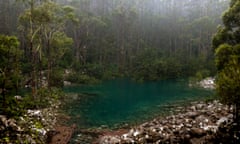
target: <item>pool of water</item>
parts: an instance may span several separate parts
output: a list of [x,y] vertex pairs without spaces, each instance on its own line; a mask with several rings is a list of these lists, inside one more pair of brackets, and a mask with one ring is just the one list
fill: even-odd
[[75,99],[65,107],[65,111],[72,117],[72,122],[78,124],[78,126],[84,128],[104,126],[110,127],[127,123],[129,124],[140,123],[159,115],[169,113],[172,111],[170,109],[166,109],[166,106],[177,104],[182,104],[189,101],[193,100],[197,100],[204,99],[213,94],[213,91],[197,88],[192,88],[188,87],[188,82],[183,80],[168,80],[156,82],[150,82],[138,83],[131,81],[127,79],[120,79],[116,80],[106,81],[100,84],[94,85],[79,86],[75,86],[65,87],[65,92],[73,94],[73,93],[81,95],[77,98],[75,96],[70,98]]

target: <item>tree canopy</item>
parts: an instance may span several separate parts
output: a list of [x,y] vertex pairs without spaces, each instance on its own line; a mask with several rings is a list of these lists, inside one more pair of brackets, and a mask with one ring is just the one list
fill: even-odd
[[1,97],[0,99],[2,104],[5,105],[6,101],[6,96],[8,96],[13,92],[16,94],[18,90],[20,83],[19,85],[20,77],[20,63],[19,61],[21,53],[22,53],[19,48],[19,42],[17,38],[13,36],[10,36],[0,35],[0,62],[1,60],[0,67],[0,89]]
[[239,122],[238,118],[239,120],[238,114],[239,116],[240,102],[240,95],[239,91],[240,87],[240,41],[239,37],[240,31],[240,23],[239,19],[240,11],[240,1],[238,0],[232,0],[229,9],[224,13],[222,18],[223,20],[224,26],[218,28],[218,32],[215,35],[213,39],[213,48],[215,49],[217,72],[218,72],[217,77],[216,83],[217,85],[217,92],[222,102],[229,104],[233,104],[234,105],[236,110],[235,115],[235,119]]

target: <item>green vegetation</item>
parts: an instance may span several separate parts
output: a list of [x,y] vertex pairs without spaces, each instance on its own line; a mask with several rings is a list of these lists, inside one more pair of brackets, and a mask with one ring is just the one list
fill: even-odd
[[[65,81],[82,84],[94,84],[102,81],[119,77],[129,77],[138,82],[195,77],[199,79],[216,74],[213,58],[214,54],[211,47],[212,34],[217,31],[217,25],[221,24],[219,17],[228,6],[229,0],[161,0],[157,1],[147,0],[56,0],[0,0],[0,53],[0,114],[8,115],[8,117],[18,117],[24,114],[26,109],[44,108],[51,104],[51,99],[58,99],[62,92],[56,88],[62,88]],[[218,90],[220,95],[230,103],[237,101],[239,87],[235,82],[239,82],[239,41],[239,1],[232,0],[230,9],[224,14],[223,19],[224,27],[219,27],[217,33],[213,40],[213,45],[216,50],[216,56],[218,76]],[[16,94],[22,96],[21,101],[15,99]],[[9,137],[0,136],[6,141],[11,141]],[[25,93],[20,92],[25,88],[27,89]],[[226,91],[231,92],[231,98],[227,97],[230,95]],[[42,126],[36,122],[37,127]]]
[[231,104],[235,106],[235,120],[238,124],[239,126],[240,122],[239,114],[240,108],[240,95],[239,91],[240,87],[240,41],[239,37],[240,31],[240,23],[239,19],[240,9],[239,10],[240,5],[240,1],[238,0],[231,0],[230,7],[224,14],[223,16],[223,20],[224,26],[218,28],[218,32],[216,34],[213,39],[213,46],[215,50],[216,58],[216,64],[218,73],[217,78],[217,91],[223,103]]
[[1,96],[0,101],[4,108],[5,105],[6,107],[7,95],[8,95],[12,93],[17,93],[19,88],[20,74],[20,65],[19,58],[21,54],[21,52],[19,48],[19,42],[16,37],[12,36],[8,36],[0,35],[0,53],[1,51],[0,59],[1,63],[0,64],[0,90]]

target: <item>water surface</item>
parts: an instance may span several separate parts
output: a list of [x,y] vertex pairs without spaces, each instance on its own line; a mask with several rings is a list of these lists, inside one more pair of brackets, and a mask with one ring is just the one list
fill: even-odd
[[98,127],[104,125],[110,127],[120,124],[126,123],[135,124],[140,123],[159,115],[169,113],[171,113],[171,109],[166,109],[170,105],[182,104],[188,101],[204,99],[213,94],[213,92],[211,91],[198,88],[192,88],[188,87],[187,81],[181,80],[168,80],[156,82],[150,82],[138,83],[131,81],[127,79],[119,79],[115,80],[107,81],[97,85],[85,86],[73,86],[65,88],[65,92],[70,93],[76,93],[84,96],[81,96],[77,99],[73,97],[71,98],[75,99],[65,109],[67,113],[73,117],[73,122],[76,123],[81,127]]

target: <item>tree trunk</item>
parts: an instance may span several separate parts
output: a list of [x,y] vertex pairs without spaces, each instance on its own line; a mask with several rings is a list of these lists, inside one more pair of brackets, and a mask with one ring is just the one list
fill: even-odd
[[51,57],[50,42],[49,37],[47,37],[47,48],[48,56],[47,71],[47,85],[49,89],[50,87],[50,79],[51,75],[50,77],[51,73],[51,61],[52,61]]
[[35,54],[33,48],[33,43],[31,40],[30,44],[31,58],[32,70],[31,74],[32,82],[31,80],[32,95],[35,101],[36,97],[36,67],[35,58]]

